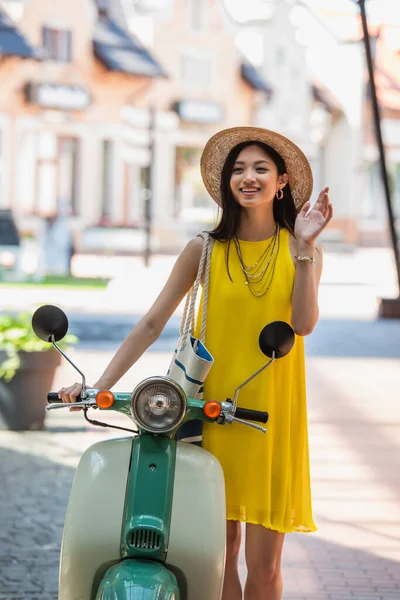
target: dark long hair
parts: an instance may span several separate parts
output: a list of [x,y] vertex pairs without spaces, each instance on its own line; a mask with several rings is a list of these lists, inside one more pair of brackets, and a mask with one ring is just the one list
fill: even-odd
[[[210,233],[211,237],[219,241],[231,241],[238,228],[240,216],[241,207],[236,201],[231,190],[230,181],[234,165],[240,152],[245,148],[249,146],[255,145],[261,148],[273,161],[277,168],[278,175],[282,175],[286,173],[286,167],[283,159],[273,148],[268,145],[258,141],[247,141],[239,144],[232,149],[228,155],[222,170],[220,191],[221,195],[222,212],[219,223]],[[273,213],[275,221],[279,224],[281,228],[287,228],[294,236],[294,225],[297,215],[293,198],[291,194],[289,183],[287,183],[283,189],[283,198],[279,200],[275,198],[273,205]]]

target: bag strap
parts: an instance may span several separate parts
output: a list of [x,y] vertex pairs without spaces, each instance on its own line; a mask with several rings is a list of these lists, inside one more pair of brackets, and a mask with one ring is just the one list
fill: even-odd
[[[207,315],[208,298],[209,288],[210,271],[211,259],[211,252],[212,250],[211,239],[208,233],[206,233],[207,237],[205,243],[207,243],[207,253],[205,267],[204,290],[202,312],[202,322],[201,333],[200,338],[202,343],[205,344],[206,323]],[[193,316],[193,324],[194,322],[194,314]]]
[[210,272],[210,257],[211,251],[210,237],[207,232],[202,232],[197,235],[203,238],[204,242],[197,275],[193,285],[187,294],[183,316],[181,324],[180,333],[182,341],[182,348],[184,348],[188,342],[191,333],[194,329],[194,318],[196,298],[204,269],[205,269],[204,291],[202,321],[201,334],[200,338],[203,344],[205,341],[205,336],[206,320],[208,293]]

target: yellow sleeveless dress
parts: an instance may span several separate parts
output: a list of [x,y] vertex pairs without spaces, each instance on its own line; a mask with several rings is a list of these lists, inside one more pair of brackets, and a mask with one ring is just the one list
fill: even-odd
[[[304,344],[303,338],[296,336],[294,347],[286,357],[278,360],[242,389],[239,395],[237,406],[269,412],[268,434],[240,424],[225,425],[203,424],[203,447],[217,457],[223,468],[226,486],[227,518],[262,525],[266,528],[286,533],[295,531],[308,532],[316,530],[312,515],[308,445]],[[289,231],[283,228],[280,232],[279,252],[271,286],[264,297],[253,297],[245,283],[234,243],[230,245],[229,268],[233,283],[229,278],[226,266],[226,243],[215,241],[211,257],[209,293],[206,329],[206,346],[214,358],[214,364],[206,380],[204,392],[204,400],[215,399],[221,401],[233,397],[235,388],[267,362],[258,345],[259,333],[268,322],[279,320],[291,323],[291,301],[295,270],[289,248]],[[255,264],[269,241],[253,242],[240,241],[243,260],[248,265]],[[201,325],[201,309],[197,321],[197,336]]]

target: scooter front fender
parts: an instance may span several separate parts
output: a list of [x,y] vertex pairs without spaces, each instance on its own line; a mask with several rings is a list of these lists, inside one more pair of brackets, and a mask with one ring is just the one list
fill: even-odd
[[170,571],[161,563],[136,559],[127,559],[112,567],[107,570],[101,582],[96,596],[96,600],[180,600],[180,596],[177,581],[174,574]]

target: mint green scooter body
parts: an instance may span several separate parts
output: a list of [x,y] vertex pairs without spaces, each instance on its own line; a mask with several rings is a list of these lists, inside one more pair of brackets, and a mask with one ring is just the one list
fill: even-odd
[[150,561],[137,559],[133,560],[128,559],[110,568],[105,574],[102,580],[96,596],[96,600],[179,600],[181,599],[175,575],[162,564]]
[[[174,441],[167,437],[144,434],[137,437],[110,439],[94,444],[83,455],[77,469],[70,495],[64,529],[60,566],[59,600],[148,600],[168,599],[173,600],[221,600],[225,554],[225,495],[223,474],[220,464],[210,453],[193,445]],[[122,393],[118,399],[124,407]],[[193,409],[198,413],[197,400]]]

